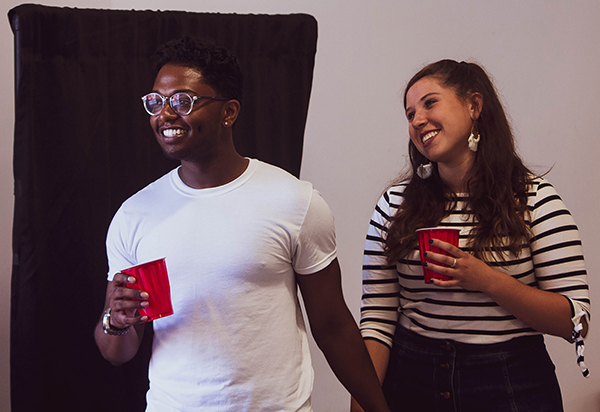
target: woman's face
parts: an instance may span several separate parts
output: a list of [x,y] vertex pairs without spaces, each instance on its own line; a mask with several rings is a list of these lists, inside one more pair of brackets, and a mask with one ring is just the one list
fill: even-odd
[[409,125],[409,132],[410,138],[420,153],[432,161],[438,163],[438,167],[470,166],[474,159],[474,153],[468,147],[468,137],[471,132],[473,121],[479,114],[473,104],[469,104],[461,100],[452,89],[442,85],[437,78],[429,76],[418,80],[408,91],[406,95],[406,115]]

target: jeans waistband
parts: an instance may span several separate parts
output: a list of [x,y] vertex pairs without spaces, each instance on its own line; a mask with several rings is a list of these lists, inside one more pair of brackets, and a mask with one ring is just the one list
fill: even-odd
[[513,338],[504,342],[488,344],[483,344],[463,343],[448,339],[436,339],[423,336],[398,324],[394,338],[395,343],[402,345],[407,345],[424,350],[435,352],[451,347],[455,350],[457,355],[479,355],[483,354],[487,355],[495,353],[511,352],[517,350],[526,349],[534,346],[543,345],[544,341],[542,334],[527,336],[522,336]]

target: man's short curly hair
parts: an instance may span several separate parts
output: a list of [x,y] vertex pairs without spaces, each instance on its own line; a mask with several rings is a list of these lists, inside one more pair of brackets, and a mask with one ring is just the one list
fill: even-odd
[[166,64],[174,64],[193,68],[201,73],[205,84],[209,86],[222,96],[237,100],[241,102],[243,86],[243,77],[236,57],[228,50],[209,41],[187,36],[170,41],[159,47],[154,56],[156,74]]

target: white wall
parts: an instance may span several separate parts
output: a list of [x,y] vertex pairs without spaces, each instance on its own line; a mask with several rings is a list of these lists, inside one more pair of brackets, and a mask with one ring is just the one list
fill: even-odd
[[[329,203],[336,217],[339,253],[343,271],[346,301],[357,318],[359,313],[361,251],[368,222],[374,204],[387,183],[404,166],[407,143],[407,127],[402,111],[399,95],[406,81],[424,64],[443,58],[472,60],[483,64],[494,78],[515,130],[520,151],[527,163],[540,171],[554,166],[548,177],[557,188],[579,225],[584,246],[593,302],[600,302],[600,282],[597,276],[600,260],[599,220],[593,213],[600,200],[599,165],[600,141],[596,123],[600,117],[598,68],[600,64],[600,35],[596,25],[600,15],[600,3],[596,0],[505,0],[501,2],[476,0],[370,0],[297,0],[173,0],[167,4],[170,10],[249,13],[308,13],[315,16],[319,24],[318,51],[306,135],[302,177],[313,182]],[[8,360],[12,209],[13,62],[12,35],[6,19],[0,37],[0,49],[5,57],[0,63],[3,95],[0,116],[4,132],[0,137],[0,312],[7,314],[0,319],[0,410],[9,410],[9,377]],[[600,412],[600,348],[597,329],[593,323],[586,350],[586,359],[592,374],[588,379],[582,378],[575,362],[574,347],[559,339],[548,338],[547,343],[556,366],[563,393],[566,411]],[[316,378],[313,404],[317,411],[347,411],[348,396],[330,372],[318,350],[313,350]],[[166,2],[153,0],[80,0],[52,5],[124,9],[165,9]],[[0,0],[5,12],[17,4]]]

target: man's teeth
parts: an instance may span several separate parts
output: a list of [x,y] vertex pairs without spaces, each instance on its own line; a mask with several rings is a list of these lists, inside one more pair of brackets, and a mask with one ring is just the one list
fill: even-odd
[[164,129],[162,132],[162,134],[166,137],[173,137],[183,135],[185,131],[182,129]]
[[422,138],[422,140],[423,144],[430,140],[432,138],[436,136],[439,132],[440,131],[433,131],[428,133]]

